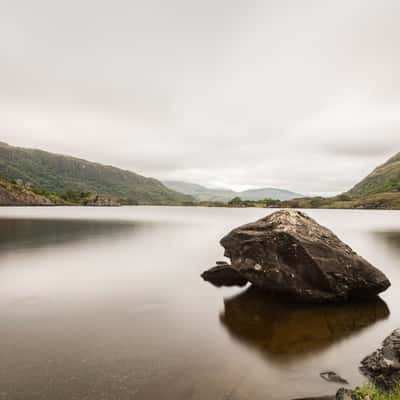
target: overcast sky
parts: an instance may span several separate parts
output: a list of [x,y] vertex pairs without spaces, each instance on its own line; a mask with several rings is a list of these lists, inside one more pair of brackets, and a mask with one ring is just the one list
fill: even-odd
[[400,1],[380,0],[295,0],[291,1],[215,0],[67,0],[0,0],[0,139],[11,144],[45,149],[118,166],[161,179],[178,179],[214,186],[224,186],[238,189],[265,186],[281,187],[305,193],[331,193],[347,190],[374,167],[400,150]]

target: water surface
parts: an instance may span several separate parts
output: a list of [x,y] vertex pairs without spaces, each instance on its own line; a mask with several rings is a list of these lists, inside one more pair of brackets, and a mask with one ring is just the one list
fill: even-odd
[[354,386],[364,382],[358,371],[359,360],[378,346],[382,339],[400,324],[399,297],[400,213],[389,211],[350,211],[314,210],[308,212],[320,222],[332,229],[358,252],[387,274],[393,285],[378,301],[340,306],[297,307],[279,304],[249,288],[214,288],[199,277],[201,272],[223,258],[219,239],[232,228],[266,215],[269,211],[261,209],[183,208],[175,207],[138,207],[104,208],[57,207],[53,208],[0,208],[0,399],[175,399],[280,399],[333,393],[339,386],[322,380],[318,374],[327,369],[337,371]]

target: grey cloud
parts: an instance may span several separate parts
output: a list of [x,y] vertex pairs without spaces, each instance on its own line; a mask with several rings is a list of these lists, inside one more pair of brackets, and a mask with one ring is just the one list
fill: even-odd
[[400,4],[396,1],[292,1],[222,0],[120,1],[91,0],[66,2],[17,0],[0,4],[0,138],[13,144],[45,148],[131,169],[146,175],[238,188],[260,186],[280,186],[306,193],[344,191],[380,162],[400,149],[400,125],[399,30]]

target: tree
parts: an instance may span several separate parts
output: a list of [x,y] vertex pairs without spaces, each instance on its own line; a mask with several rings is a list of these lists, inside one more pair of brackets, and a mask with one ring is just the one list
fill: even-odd
[[228,204],[230,205],[237,206],[242,204],[242,201],[240,197],[235,197],[231,200],[230,200]]

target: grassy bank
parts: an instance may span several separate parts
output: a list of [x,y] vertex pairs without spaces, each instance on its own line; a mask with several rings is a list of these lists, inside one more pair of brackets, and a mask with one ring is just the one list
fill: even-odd
[[354,391],[355,399],[358,400],[400,400],[400,384],[394,391],[387,393],[381,392],[371,385],[366,385],[361,388],[359,388]]

